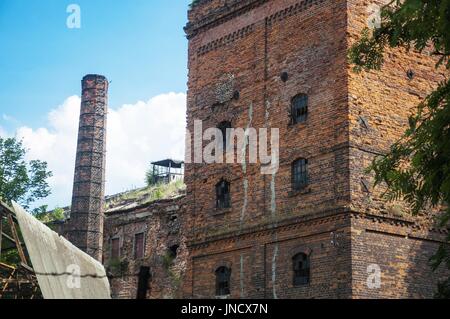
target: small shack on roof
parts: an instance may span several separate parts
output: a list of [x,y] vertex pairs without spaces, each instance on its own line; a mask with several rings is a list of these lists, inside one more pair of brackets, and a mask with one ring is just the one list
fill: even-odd
[[154,184],[168,184],[174,181],[183,180],[184,176],[184,162],[182,161],[170,159],[166,159],[160,161],[152,162],[152,172],[153,180]]

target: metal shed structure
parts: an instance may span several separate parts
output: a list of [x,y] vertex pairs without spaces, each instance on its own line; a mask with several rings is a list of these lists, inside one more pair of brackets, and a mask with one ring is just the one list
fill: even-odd
[[9,264],[3,263],[0,267],[1,271],[0,276],[0,298],[20,298],[24,299],[35,298],[56,299],[110,299],[110,286],[105,270],[102,264],[74,246],[64,238],[39,221],[14,202],[13,207],[0,203],[0,228],[6,222],[9,230],[1,229],[1,238],[2,246],[0,250],[2,255],[12,250],[17,249],[19,260]]
[[152,162],[153,174],[155,184],[161,183],[166,184],[178,180],[182,180],[184,177],[184,162],[182,161],[170,159],[166,159],[160,161]]

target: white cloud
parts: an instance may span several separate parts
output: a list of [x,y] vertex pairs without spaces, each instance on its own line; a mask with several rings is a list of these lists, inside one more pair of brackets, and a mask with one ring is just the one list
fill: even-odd
[[[140,102],[124,105],[118,109],[110,109],[108,114],[106,176],[106,194],[112,194],[136,187],[143,186],[145,173],[150,161],[166,158],[184,159],[186,95],[182,93],[167,93],[152,98],[147,102]],[[25,126],[18,129],[16,135],[23,140],[25,146],[28,150],[27,159],[40,159],[48,162],[49,168],[54,175],[50,180],[52,195],[38,204],[47,204],[51,207],[69,205],[71,199],[80,103],[80,98],[76,96],[71,96],[60,106],[49,113],[47,127],[33,129]]]

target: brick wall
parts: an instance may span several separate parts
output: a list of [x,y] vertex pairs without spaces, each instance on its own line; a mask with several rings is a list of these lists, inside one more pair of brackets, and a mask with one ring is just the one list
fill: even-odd
[[[384,68],[380,71],[356,73],[349,69],[348,75],[349,81],[350,176],[352,210],[372,216],[356,218],[352,226],[352,264],[354,297],[373,298],[409,298],[432,297],[436,288],[438,279],[445,275],[442,269],[436,273],[432,273],[428,262],[445,235],[435,229],[432,221],[427,215],[410,218],[408,207],[401,202],[388,203],[382,197],[383,187],[366,189],[362,181],[372,182],[371,178],[364,171],[376,155],[385,153],[393,142],[399,139],[408,126],[408,116],[414,112],[417,105],[436,87],[438,82],[444,79],[444,69],[435,70],[436,59],[430,56],[430,49],[421,54],[413,51],[407,52],[402,49],[391,49],[386,52]],[[387,1],[348,0],[348,28],[350,45],[357,38],[361,29],[366,26],[369,15],[368,6],[372,4],[381,6]],[[371,264],[377,264],[381,267],[382,277],[382,289],[366,289],[367,266]],[[415,76],[411,79],[406,75],[410,69]]]
[[[278,224],[256,229],[249,229],[238,235],[232,233],[200,242],[191,245],[192,262],[191,277],[186,279],[185,290],[185,295],[197,298],[210,298],[215,296],[215,270],[219,267],[224,265],[232,269],[231,280],[231,298],[347,298],[351,297],[350,248],[350,220],[347,214],[331,211],[320,215],[314,214],[283,222]],[[294,287],[293,282],[293,268],[292,257],[301,252],[307,254],[310,258],[312,272],[309,285]],[[336,233],[336,238],[330,235]]]
[[[347,50],[367,21],[369,1],[361,0],[249,0],[243,1],[203,0],[189,12],[189,22],[186,28],[189,40],[188,129],[193,133],[195,120],[203,120],[203,129],[215,127],[222,121],[230,121],[233,127],[280,128],[280,169],[275,175],[261,175],[259,164],[188,164],[186,168],[187,199],[187,214],[191,219],[188,246],[190,255],[184,289],[185,297],[203,298],[215,296],[215,268],[228,264],[231,268],[231,297],[286,298],[431,297],[439,274],[431,274],[426,260],[435,250],[443,235],[433,230],[425,217],[410,220],[403,203],[387,203],[380,198],[381,190],[371,189],[371,178],[363,172],[375,155],[384,152],[402,133],[412,108],[435,86],[441,75],[434,75],[434,61],[428,56],[396,50],[388,53],[385,69],[379,72],[354,74],[347,62]],[[311,252],[311,282],[308,287],[292,288],[292,257],[296,249],[305,249]],[[291,192],[291,162],[300,157],[309,158],[309,188],[301,192]],[[291,98],[300,93],[309,94],[309,113],[307,123],[291,125],[289,117]],[[223,177],[231,183],[231,209],[219,210],[215,209],[215,186]],[[380,263],[386,283],[379,291],[369,291],[366,283],[368,262]],[[394,237],[404,229],[421,229],[421,239]],[[406,73],[411,67],[416,75],[412,81],[407,78]],[[413,273],[413,269],[421,269],[418,276],[404,276],[405,272]],[[287,72],[289,78],[284,82],[280,76],[282,72]],[[373,220],[376,216],[377,230],[373,231]],[[233,98],[235,92],[239,92],[239,98]]]
[[71,211],[71,218],[66,230],[69,240],[76,246],[96,259],[101,260],[103,251],[104,197],[105,169],[106,143],[106,128],[108,101],[108,87],[109,83],[104,76],[96,75],[86,75],[82,81],[82,97],[80,115],[75,171]]
[[[149,288],[147,298],[175,298],[180,297],[178,292],[186,267],[187,253],[185,240],[187,228],[185,209],[184,196],[175,199],[158,201],[125,211],[116,211],[106,215],[104,245],[105,246],[104,263],[110,277],[113,298],[135,299],[137,295],[138,277],[141,267],[149,267],[151,278],[148,283]],[[135,234],[144,233],[145,242],[144,259],[136,259],[134,254],[135,242]],[[119,260],[112,260],[111,255],[111,241],[114,237],[120,240],[120,255]],[[179,245],[176,258],[170,258],[169,249],[175,245]]]

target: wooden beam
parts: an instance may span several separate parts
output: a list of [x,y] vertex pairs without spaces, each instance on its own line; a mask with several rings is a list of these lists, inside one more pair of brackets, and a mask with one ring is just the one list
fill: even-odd
[[32,269],[29,265],[22,263],[21,262],[20,266],[30,273],[34,275],[35,273],[33,269],[33,267]]
[[5,264],[6,263],[1,263],[0,261],[0,268],[4,268],[12,271],[13,270],[17,269],[13,267],[13,266]]
[[10,237],[8,234],[4,233],[3,232],[3,237],[13,243],[15,243],[15,242],[14,238]]
[[28,265],[20,240],[18,236],[14,221],[11,214],[8,214],[8,219],[11,230],[12,233],[16,244],[17,250],[18,250],[21,261],[26,265]]

